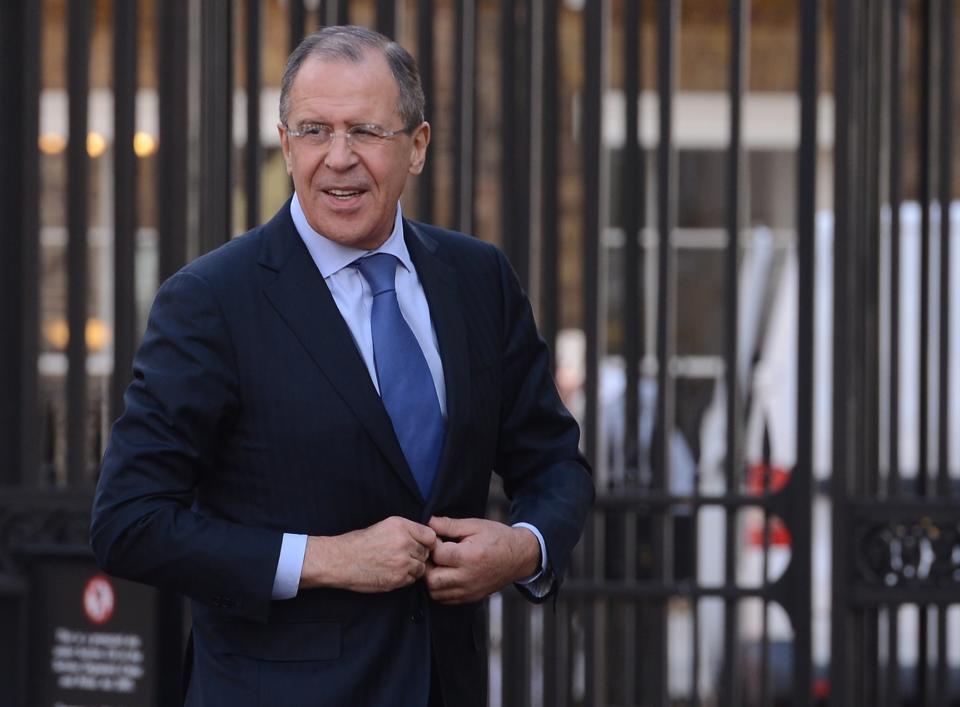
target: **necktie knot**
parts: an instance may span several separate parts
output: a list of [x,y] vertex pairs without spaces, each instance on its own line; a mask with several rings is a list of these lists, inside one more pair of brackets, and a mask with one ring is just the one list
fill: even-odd
[[370,256],[363,257],[353,262],[355,266],[370,286],[374,297],[385,292],[395,290],[396,267],[397,259],[394,255],[387,253],[377,253]]

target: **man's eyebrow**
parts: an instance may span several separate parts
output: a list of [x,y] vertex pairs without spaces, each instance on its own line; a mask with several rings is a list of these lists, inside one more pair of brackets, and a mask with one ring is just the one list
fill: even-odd
[[[362,126],[371,126],[383,128],[383,123],[369,119],[357,119],[353,120],[344,121],[343,124],[348,129],[353,127]],[[333,127],[334,123],[325,119],[317,117],[308,117],[297,120],[296,124],[301,125],[312,124]]]

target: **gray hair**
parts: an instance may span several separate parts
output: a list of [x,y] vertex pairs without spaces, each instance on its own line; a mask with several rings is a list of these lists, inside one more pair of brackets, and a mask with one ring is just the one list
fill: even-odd
[[281,122],[285,125],[290,112],[290,92],[296,76],[305,60],[310,57],[359,63],[364,59],[365,52],[369,50],[379,51],[385,58],[399,88],[397,111],[404,123],[404,130],[411,131],[424,121],[425,99],[416,62],[406,49],[396,42],[379,33],[363,27],[350,25],[325,27],[305,37],[290,55],[282,76],[279,109]]

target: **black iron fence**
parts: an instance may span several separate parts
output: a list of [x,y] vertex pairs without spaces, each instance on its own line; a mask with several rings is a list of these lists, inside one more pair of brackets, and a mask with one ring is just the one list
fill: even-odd
[[[0,685],[13,685],[0,704],[33,704],[40,688],[25,677],[40,638],[30,635],[31,547],[85,543],[86,511],[109,421],[117,415],[151,290],[186,261],[264,219],[290,189],[270,135],[280,58],[314,25],[349,21],[372,25],[416,50],[435,137],[427,167],[404,201],[407,214],[499,242],[533,298],[544,338],[557,349],[558,383],[583,425],[585,451],[597,471],[599,497],[559,600],[533,608],[508,591],[491,600],[491,705],[960,704],[960,407],[960,258],[954,140],[958,103],[953,49],[959,30],[955,1],[583,0],[176,1],[20,0],[0,4],[0,89],[16,109],[0,111],[0,205],[9,222],[3,237],[0,368],[0,618]],[[103,89],[112,97],[105,153],[92,144]],[[103,310],[110,342],[98,348],[94,313]],[[58,108],[63,148],[43,131]],[[176,602],[160,601],[168,626],[180,626]],[[109,61],[91,59],[102,36],[110,37]],[[161,639],[173,655],[180,639],[175,629]],[[155,154],[138,125],[154,124]]]

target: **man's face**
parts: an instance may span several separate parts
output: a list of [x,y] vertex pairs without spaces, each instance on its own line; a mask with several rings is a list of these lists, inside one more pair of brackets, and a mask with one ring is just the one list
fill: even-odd
[[[405,127],[397,109],[399,89],[384,56],[371,51],[358,63],[312,57],[306,59],[297,73],[290,92],[290,109],[286,126],[278,126],[288,173],[291,177],[309,225],[323,236],[342,245],[369,250],[380,246],[392,232],[397,203],[409,174],[419,174],[423,166],[430,135],[429,124],[423,123],[410,134],[400,133],[376,145],[348,146],[343,131],[357,125],[375,125],[387,131],[398,131]],[[288,133],[309,124],[326,126],[338,132],[331,144],[321,147]]]

